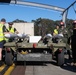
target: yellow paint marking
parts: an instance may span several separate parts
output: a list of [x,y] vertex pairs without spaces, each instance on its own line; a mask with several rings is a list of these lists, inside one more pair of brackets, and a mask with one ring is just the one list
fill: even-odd
[[0,72],[4,69],[6,65],[5,64],[0,67]]
[[13,64],[13,65],[9,67],[7,71],[6,71],[4,75],[10,75],[13,70],[15,66],[15,64]]

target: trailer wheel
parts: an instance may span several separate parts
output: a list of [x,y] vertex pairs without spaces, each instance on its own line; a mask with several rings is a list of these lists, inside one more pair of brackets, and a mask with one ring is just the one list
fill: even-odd
[[64,63],[64,50],[62,50],[59,54],[58,52],[57,59],[57,64],[58,66],[62,66]]
[[12,53],[11,52],[7,52],[6,50],[5,57],[5,61],[6,65],[10,65],[9,66],[13,64],[13,59],[12,61],[13,56],[12,58]]

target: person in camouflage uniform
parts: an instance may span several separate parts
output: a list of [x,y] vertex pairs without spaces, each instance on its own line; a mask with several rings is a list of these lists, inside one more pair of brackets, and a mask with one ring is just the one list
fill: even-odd
[[63,38],[64,43],[66,43],[66,48],[65,49],[68,55],[69,59],[71,59],[70,49],[70,45],[68,43],[68,38],[70,37],[69,33],[70,34],[68,30],[64,25],[64,22],[62,22],[61,21],[60,26],[61,27],[59,32],[61,35],[62,33],[64,37]]
[[62,22],[61,21],[60,26],[59,34],[63,34],[64,38],[63,39],[66,44],[68,37],[68,29],[66,27],[65,29],[64,22]]
[[67,38],[68,36],[68,29],[66,27],[65,29],[64,22],[61,22],[60,24],[60,28],[59,33],[62,34],[63,34],[63,36]]

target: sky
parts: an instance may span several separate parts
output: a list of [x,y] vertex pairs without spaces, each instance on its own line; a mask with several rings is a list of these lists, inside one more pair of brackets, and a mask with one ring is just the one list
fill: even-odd
[[[16,19],[25,20],[23,21],[32,22],[30,21],[35,20],[41,17],[42,18],[50,19],[55,20],[61,20],[62,18],[61,13],[63,12],[59,12],[54,10],[45,9],[36,7],[28,6],[13,4],[0,4],[0,19],[3,18],[5,18],[7,22],[10,22]],[[21,0],[23,1],[27,1],[40,3],[45,4],[51,5],[63,8],[66,8],[74,2],[76,0]],[[73,6],[69,9],[67,18],[72,19],[76,19],[76,13],[74,11],[74,7],[76,11],[76,2],[74,6]]]

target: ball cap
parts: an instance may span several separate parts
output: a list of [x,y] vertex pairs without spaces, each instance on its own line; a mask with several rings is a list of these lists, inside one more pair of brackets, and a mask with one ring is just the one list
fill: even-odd
[[1,22],[5,22],[7,21],[3,18],[2,17]]

